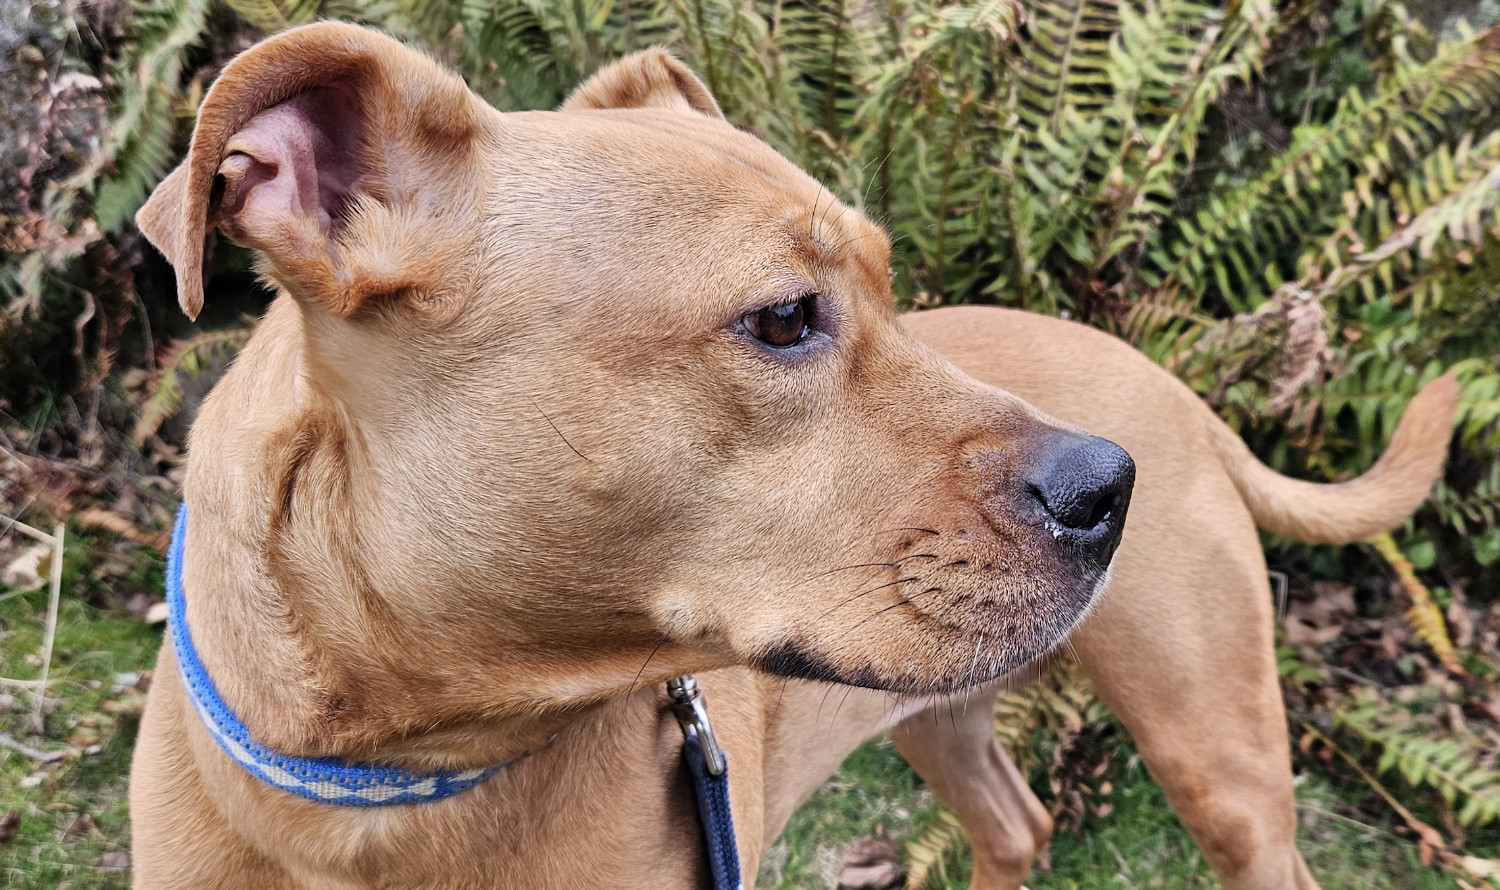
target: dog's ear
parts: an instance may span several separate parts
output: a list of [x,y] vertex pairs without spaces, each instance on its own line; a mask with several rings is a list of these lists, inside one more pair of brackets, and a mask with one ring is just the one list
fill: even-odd
[[453,218],[453,207],[477,207],[477,195],[461,195],[483,106],[458,79],[421,54],[375,32],[347,24],[322,23],[291,30],[252,47],[229,64],[204,99],[186,160],[162,182],[136,216],[141,230],[175,267],[181,307],[194,319],[202,308],[204,241],[216,225],[237,243],[262,252],[265,271],[301,300],[315,301],[345,318],[371,296],[417,286],[446,253],[433,221]]
[[723,115],[711,93],[689,68],[664,49],[653,48],[629,55],[601,69],[575,91],[562,106],[563,111],[594,109],[660,108],[698,113],[722,119]]

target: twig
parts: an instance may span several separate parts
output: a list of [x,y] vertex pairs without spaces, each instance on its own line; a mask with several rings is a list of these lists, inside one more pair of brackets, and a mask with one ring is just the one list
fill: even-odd
[[57,624],[62,576],[65,528],[63,524],[56,523],[52,537],[53,555],[51,564],[48,609],[41,658],[39,681],[35,696],[33,719],[34,730],[40,735],[44,730],[44,705],[46,700],[47,684]]
[[53,542],[53,536],[26,524],[17,519],[13,519],[8,517],[0,517],[0,521],[5,522],[8,526],[25,534],[32,537],[42,543],[51,545]]
[[1328,810],[1304,803],[1298,802],[1295,807],[1299,810],[1346,823],[1372,834],[1380,834],[1399,839],[1397,835],[1383,828]]
[[67,756],[67,752],[63,751],[46,752],[29,746],[17,740],[8,733],[0,732],[0,746],[14,750],[31,759],[44,764],[58,761]]
[[[1438,831],[1420,820],[1407,808],[1352,756],[1308,722],[1300,717],[1292,716],[1306,733],[1334,752],[1350,766],[1365,782],[1405,823],[1419,839],[1419,846],[1429,846],[1433,854],[1447,851],[1447,844]],[[1423,864],[1430,864],[1428,856],[1423,855]]]
[[1335,665],[1330,664],[1325,667],[1335,674],[1343,677],[1351,681],[1360,683],[1375,689],[1384,691],[1386,687],[1380,683],[1372,679],[1365,677],[1345,668]]
[[10,599],[15,598],[34,592],[41,588],[30,588],[32,589],[19,590],[15,590],[0,596],[0,602],[4,602]]
[[[65,526],[60,523],[56,524],[51,535],[15,519],[0,517],[8,526],[52,547],[48,604],[41,658],[41,667],[39,677],[35,682],[34,705],[32,720],[34,731],[40,734],[44,728],[43,716],[50,665],[57,625],[64,554]],[[13,685],[33,685],[26,681],[6,680],[5,683]]]

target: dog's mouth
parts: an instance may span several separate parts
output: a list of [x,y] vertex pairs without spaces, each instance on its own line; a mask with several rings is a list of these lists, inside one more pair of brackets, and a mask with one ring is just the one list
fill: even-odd
[[985,468],[983,459],[964,463],[965,470],[986,474],[985,496],[976,501],[932,500],[948,523],[920,524],[866,564],[870,566],[858,579],[843,578],[826,601],[836,605],[765,646],[754,662],[771,674],[914,694],[947,693],[993,680],[1050,654],[1087,617],[1107,585],[1109,567],[1120,541],[1134,479],[1134,465],[1123,451],[1102,440],[1070,436],[1032,467],[1003,473]]
[[918,610],[905,596],[882,606],[880,614],[905,613],[889,621],[880,634],[813,634],[785,639],[767,648],[756,661],[760,670],[779,676],[882,690],[912,696],[945,694],[989,682],[1051,655],[1089,615],[1107,588],[1109,572],[1104,568],[1090,574],[1092,578],[1073,590],[1044,597],[1046,604],[1021,611],[993,603],[973,604],[974,595],[962,590],[937,591],[929,587],[928,608]]

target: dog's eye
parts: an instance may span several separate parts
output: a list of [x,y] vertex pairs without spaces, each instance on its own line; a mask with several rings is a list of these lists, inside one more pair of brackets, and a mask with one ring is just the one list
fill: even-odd
[[810,333],[808,323],[812,317],[815,295],[807,295],[794,302],[764,308],[745,317],[745,324],[752,336],[769,346],[782,349],[797,345]]

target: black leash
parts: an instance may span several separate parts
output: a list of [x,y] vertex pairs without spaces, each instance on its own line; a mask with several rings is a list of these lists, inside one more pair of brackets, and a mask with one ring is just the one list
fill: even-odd
[[684,733],[683,758],[691,775],[715,890],[743,890],[728,790],[727,758],[715,738],[702,695],[692,675],[687,674],[668,680],[667,689],[672,701],[672,709]]

